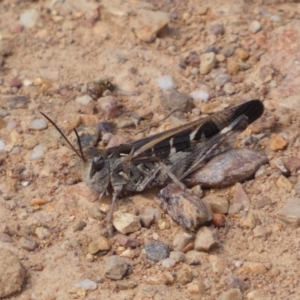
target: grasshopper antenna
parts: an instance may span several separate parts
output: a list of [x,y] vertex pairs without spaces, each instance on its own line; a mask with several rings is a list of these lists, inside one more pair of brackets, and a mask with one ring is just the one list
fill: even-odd
[[61,130],[55,123],[55,122],[50,119],[47,115],[42,112],[40,112],[56,129],[61,135],[64,138],[67,143],[76,154],[79,158],[81,158],[85,163],[86,161],[86,160],[83,153],[82,148],[82,147],[78,133],[76,130],[77,129],[74,129],[75,135],[76,133],[77,142],[79,147],[79,151],[75,149],[75,148],[70,142],[63,132]]

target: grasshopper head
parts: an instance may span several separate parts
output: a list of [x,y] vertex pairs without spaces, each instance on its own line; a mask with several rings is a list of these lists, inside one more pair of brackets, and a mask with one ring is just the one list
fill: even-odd
[[98,191],[96,192],[102,193],[106,191],[110,181],[110,165],[105,150],[98,149],[93,147],[89,147],[84,153],[84,160],[82,160],[81,168],[82,172],[82,178],[92,189]]
[[100,193],[106,192],[108,186],[110,181],[110,168],[109,161],[106,154],[105,150],[101,150],[94,147],[90,147],[83,152],[78,134],[76,130],[74,129],[78,141],[79,151],[75,148],[57,125],[48,116],[41,112],[42,115],[55,127],[78,157],[80,158],[81,162],[82,179],[94,190]]

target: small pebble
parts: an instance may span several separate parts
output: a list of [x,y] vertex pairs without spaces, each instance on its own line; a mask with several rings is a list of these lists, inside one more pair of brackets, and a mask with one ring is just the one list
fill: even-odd
[[123,278],[126,274],[129,268],[129,266],[127,262],[127,259],[119,257],[119,256],[114,255],[109,257],[108,257],[105,262],[104,268],[105,270],[105,275],[106,277],[114,280],[118,280]]
[[86,105],[88,104],[92,101],[93,101],[92,97],[88,95],[82,95],[84,96],[77,97],[75,100],[75,102],[82,105]]
[[241,268],[240,267],[238,271],[241,275],[241,273],[246,273],[246,274],[250,272],[250,273],[260,275],[266,274],[267,270],[264,264],[257,262],[245,262],[243,266]]
[[79,221],[75,223],[73,227],[73,232],[80,231],[82,231],[86,226],[87,225],[86,222],[82,221]]
[[240,278],[234,275],[230,274],[226,274],[223,280],[224,284],[229,288],[238,289],[242,291],[243,292],[245,292],[249,287],[250,286],[248,282],[243,280]]
[[1,234],[0,232],[0,242],[3,243],[9,243],[13,242],[13,239],[7,234],[2,232]]
[[236,60],[235,58],[228,58],[227,63],[227,72],[229,75],[233,75],[237,74],[240,68],[239,64]]
[[176,262],[174,259],[170,258],[165,258],[167,259],[162,260],[162,267],[167,269],[171,268],[175,266]]
[[231,57],[234,53],[236,47],[233,45],[227,45],[221,49],[221,54],[225,56],[227,58]]
[[205,294],[206,290],[205,286],[203,282],[199,280],[198,280],[187,284],[186,287],[187,287],[187,291],[191,294],[196,296],[200,296],[201,299],[204,294]]
[[27,9],[29,10],[25,10],[20,16],[20,23],[26,28],[33,28],[36,24],[39,17],[39,13],[37,10],[33,9]]
[[88,212],[91,217],[96,220],[102,221],[105,217],[105,214],[101,212],[101,211],[98,205],[94,204],[96,205],[92,205],[89,209]]
[[235,54],[242,60],[246,60],[248,59],[250,55],[249,52],[242,48],[238,48],[235,50]]
[[97,106],[99,111],[101,111],[104,115],[106,119],[110,119],[116,117],[118,113],[118,105],[117,98],[111,95],[108,96],[99,98],[97,101]]
[[198,231],[195,240],[195,250],[200,251],[208,251],[218,246],[218,242],[213,232],[207,227],[203,226]]
[[231,80],[231,76],[227,74],[220,74],[216,76],[214,80],[214,83],[217,85],[222,87],[225,84]]
[[254,34],[255,34],[261,30],[262,28],[261,23],[256,20],[252,21],[252,22],[249,27],[249,31]]
[[288,143],[288,140],[285,138],[284,138],[282,134],[278,134],[270,140],[270,149],[274,151],[279,150],[281,150],[287,147]]
[[34,240],[30,238],[22,237],[20,239],[20,244],[22,248],[26,250],[31,251],[35,250],[38,247],[38,243]]
[[290,225],[294,226],[298,226],[299,223],[300,225],[300,202],[299,198],[291,198],[289,199],[288,199],[284,206],[279,210],[277,214],[278,218]]
[[156,218],[157,210],[151,207],[147,207],[144,213],[139,216],[142,226],[146,228],[150,228],[150,227],[154,222]]
[[192,234],[185,232],[181,232],[176,234],[173,240],[173,246],[174,250],[181,251],[191,242],[193,241],[195,237],[194,234]]
[[231,289],[227,291],[222,293],[217,299],[218,300],[243,300],[243,296],[240,290],[238,289]]
[[18,78],[17,77],[13,78],[10,82],[10,87],[14,87],[19,88],[22,86],[22,81]]
[[171,251],[169,257],[173,259],[173,261],[174,259],[176,263],[181,262],[183,262],[185,259],[185,254],[183,252],[179,251]]
[[167,90],[172,89],[176,86],[175,85],[173,78],[169,75],[166,75],[161,77],[157,79],[159,87],[163,90]]
[[4,141],[5,140],[1,140],[0,138],[0,151],[4,151],[6,145]]
[[223,35],[224,33],[224,29],[223,24],[219,23],[214,23],[216,24],[212,24],[209,29],[210,33],[214,34],[215,35]]
[[156,242],[152,242],[145,245],[146,255],[146,256],[149,260],[156,261],[156,262],[166,258],[169,256],[169,246],[159,241],[154,241]]
[[231,95],[236,93],[236,89],[234,84],[230,82],[228,82],[224,84],[223,89],[226,94],[227,95]]
[[132,214],[126,213],[120,212],[122,211],[118,211],[113,214],[113,224],[116,229],[121,233],[126,234],[138,231],[141,227],[140,219],[139,217]]
[[177,282],[183,285],[185,285],[189,283],[193,280],[193,273],[191,267],[185,264],[182,264],[179,270],[178,270],[176,274],[177,280]]
[[33,150],[30,156],[30,159],[33,160],[43,157],[46,149],[46,147],[42,145],[37,145]]
[[17,255],[16,255],[11,251],[4,249],[0,248],[0,270],[1,268],[0,277],[1,286],[0,291],[0,297],[1,299],[9,297],[12,294],[20,291],[25,279],[27,274],[26,270],[22,265]]
[[197,90],[193,91],[190,95],[194,100],[198,99],[202,101],[202,102],[206,102],[208,101],[210,97],[209,93],[205,90]]
[[203,75],[207,74],[215,67],[216,63],[216,56],[214,52],[207,52],[209,53],[205,53],[200,56],[200,73]]
[[29,79],[24,79],[22,83],[23,83],[23,87],[24,85],[25,87],[33,85],[33,81]]
[[35,233],[38,237],[38,238],[42,240],[47,238],[51,236],[51,233],[48,228],[44,227],[38,227],[35,229]]
[[140,242],[134,239],[129,237],[129,236],[121,234],[117,234],[115,238],[116,238],[117,243],[118,243],[122,246],[126,247],[127,248],[135,248],[140,246],[141,244]]
[[33,130],[42,130],[47,128],[47,124],[45,120],[43,119],[35,119],[30,123],[29,128]]
[[225,197],[216,195],[214,194],[209,194],[202,199],[204,203],[210,207],[211,211],[215,214],[226,214],[228,213],[229,205],[228,201]]
[[105,251],[106,252],[110,250],[111,248],[111,247],[110,243],[108,239],[102,236],[101,236],[89,243],[88,248],[88,253],[93,255],[96,254],[101,251],[101,252]]
[[89,279],[85,279],[81,281],[74,284],[74,287],[82,288],[84,290],[96,290],[97,288],[97,283]]

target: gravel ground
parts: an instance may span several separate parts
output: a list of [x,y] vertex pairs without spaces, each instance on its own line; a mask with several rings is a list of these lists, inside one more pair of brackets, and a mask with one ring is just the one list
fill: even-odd
[[[87,1],[18,1],[0,0],[0,251],[0,298],[11,299],[128,299],[249,299],[300,299],[299,275],[300,171],[300,102],[298,98],[300,91],[300,4],[273,0],[247,1],[162,1]],[[160,189],[153,189],[120,198],[115,208],[114,226],[117,230],[110,239],[105,232],[105,218],[111,199],[109,194],[101,199],[81,181],[77,158],[52,125],[41,116],[40,110],[54,120],[75,146],[76,142],[72,129],[77,128],[85,145],[96,144],[101,133],[100,147],[111,146],[153,134],[251,99],[260,99],[265,104],[265,114],[238,137],[237,146],[243,148],[250,144],[267,156],[269,163],[260,166],[251,179],[225,188],[208,188],[203,191],[204,200],[213,212],[214,224],[202,227],[196,232],[189,232],[172,220],[154,199]],[[165,118],[174,107],[180,107],[171,117],[153,126],[149,125]]]

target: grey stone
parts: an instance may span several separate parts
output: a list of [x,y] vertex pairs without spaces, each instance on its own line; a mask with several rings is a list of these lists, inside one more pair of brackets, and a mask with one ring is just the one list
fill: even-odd
[[159,261],[168,257],[169,255],[169,246],[159,241],[154,241],[156,242],[152,242],[145,245],[146,255],[147,258],[153,261]]
[[126,274],[129,268],[129,266],[126,259],[120,257],[115,255],[114,255],[112,256],[111,256],[106,259],[104,267],[105,271],[105,276],[108,278],[116,280],[122,279]]

